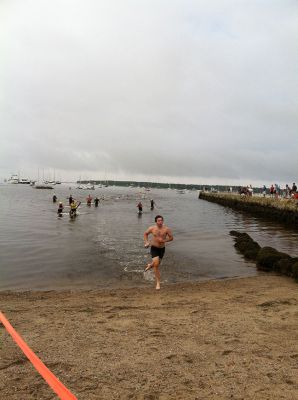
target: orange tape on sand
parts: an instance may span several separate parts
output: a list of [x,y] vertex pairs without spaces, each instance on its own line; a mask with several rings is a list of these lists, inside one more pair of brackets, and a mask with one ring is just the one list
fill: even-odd
[[56,377],[35,354],[29,347],[21,337],[15,330],[3,314],[4,313],[0,312],[0,320],[10,335],[33,365],[35,368],[45,380],[61,400],[78,400]]

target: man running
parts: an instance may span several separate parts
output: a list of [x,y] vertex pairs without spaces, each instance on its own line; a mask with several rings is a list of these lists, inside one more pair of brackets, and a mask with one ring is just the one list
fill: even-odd
[[[164,220],[161,215],[157,215],[155,218],[156,225],[150,227],[145,231],[144,236],[145,248],[147,248],[151,245],[150,252],[152,257],[152,263],[148,264],[144,271],[148,271],[153,266],[156,280],[156,289],[159,290],[160,288],[160,277],[159,266],[164,255],[165,251],[165,243],[173,240],[173,235],[171,231],[168,227],[164,225]],[[151,244],[148,239],[149,234],[153,236]]]

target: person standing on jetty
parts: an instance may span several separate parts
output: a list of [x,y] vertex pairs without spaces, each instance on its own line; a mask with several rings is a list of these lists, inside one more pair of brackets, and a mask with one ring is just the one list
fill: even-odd
[[[168,242],[173,241],[173,235],[171,231],[168,227],[164,225],[164,220],[161,215],[157,215],[155,218],[156,225],[150,227],[145,231],[144,236],[145,248],[147,248],[151,245],[150,254],[151,252],[152,262],[145,267],[145,272],[149,270],[153,266],[156,280],[156,289],[159,290],[160,288],[160,275],[159,266],[164,255],[165,251],[165,244]],[[153,236],[152,242],[150,243],[148,239],[149,234]]]

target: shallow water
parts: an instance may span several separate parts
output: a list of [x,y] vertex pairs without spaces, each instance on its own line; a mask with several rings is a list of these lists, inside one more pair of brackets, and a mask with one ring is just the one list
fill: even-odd
[[[298,257],[297,244],[298,233],[273,222],[260,220],[207,201],[199,200],[197,192],[178,194],[173,190],[165,190],[153,189],[149,192],[135,188],[108,187],[89,191],[71,188],[67,185],[56,186],[54,190],[38,190],[26,185],[0,185],[0,289],[50,289],[116,287],[145,285],[154,278],[151,271],[144,274],[144,266],[150,259],[148,252],[143,246],[143,233],[148,226],[153,224],[155,215],[162,214],[167,225],[173,230],[175,240],[168,245],[161,269],[163,282],[171,283],[185,281],[257,275],[255,265],[244,260],[242,256],[236,252],[229,231],[233,229],[248,232],[261,246],[268,245]],[[53,204],[52,199],[54,192],[66,206],[68,202],[67,197],[71,194],[77,199],[82,201],[77,219],[71,220],[66,212],[61,219],[57,215],[57,204]],[[97,208],[84,204],[89,193],[93,196],[104,197]],[[144,206],[143,216],[138,217],[136,203],[141,199]],[[150,198],[155,199],[156,207],[154,211],[149,210]]]

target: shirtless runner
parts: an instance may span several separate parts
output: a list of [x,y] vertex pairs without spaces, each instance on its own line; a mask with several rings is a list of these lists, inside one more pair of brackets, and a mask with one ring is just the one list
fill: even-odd
[[[145,248],[147,248],[151,245],[150,251],[152,258],[152,263],[148,264],[144,271],[148,271],[153,266],[156,280],[156,289],[159,290],[160,288],[160,277],[159,266],[164,255],[165,251],[165,243],[173,240],[173,236],[171,231],[168,227],[163,225],[164,221],[162,215],[157,215],[155,218],[156,225],[150,227],[145,231],[144,236]],[[154,236],[151,242],[149,242],[148,237],[150,235]]]

